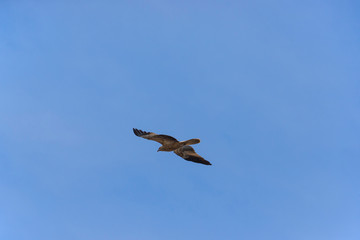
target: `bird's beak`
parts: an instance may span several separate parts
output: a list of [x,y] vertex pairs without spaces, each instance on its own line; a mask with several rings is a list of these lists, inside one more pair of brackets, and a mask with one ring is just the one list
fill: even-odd
[[159,150],[156,151],[159,152]]

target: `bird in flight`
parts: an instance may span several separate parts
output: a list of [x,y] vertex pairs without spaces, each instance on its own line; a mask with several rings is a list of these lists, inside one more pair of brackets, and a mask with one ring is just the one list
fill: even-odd
[[179,156],[186,160],[207,165],[211,165],[211,163],[200,156],[195,151],[190,145],[200,143],[200,139],[197,138],[184,141],[179,141],[173,137],[166,135],[160,134],[156,134],[152,132],[148,132],[140,130],[133,128],[133,131],[136,136],[146,139],[155,141],[163,145],[158,149],[158,152],[161,151],[171,152],[172,151]]

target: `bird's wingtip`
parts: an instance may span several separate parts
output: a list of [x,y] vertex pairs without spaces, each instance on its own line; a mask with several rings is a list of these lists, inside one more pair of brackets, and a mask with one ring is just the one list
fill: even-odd
[[135,128],[133,128],[133,131],[136,136],[139,136],[138,130]]

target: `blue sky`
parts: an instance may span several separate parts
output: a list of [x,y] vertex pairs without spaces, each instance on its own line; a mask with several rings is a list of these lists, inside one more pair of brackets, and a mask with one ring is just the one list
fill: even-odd
[[[0,194],[0,238],[9,240],[116,239],[229,239],[360,240],[360,162],[360,68],[360,6],[358,1],[327,1],[323,0],[295,1],[116,1],[5,1],[0,2]],[[159,144],[138,138],[132,134],[132,127],[174,136],[179,139],[199,138],[203,141],[194,147],[197,152],[214,164],[210,167],[185,161],[172,153],[156,152]]]

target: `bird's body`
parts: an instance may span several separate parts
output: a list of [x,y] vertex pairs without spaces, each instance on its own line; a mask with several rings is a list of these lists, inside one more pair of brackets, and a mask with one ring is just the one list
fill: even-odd
[[191,145],[196,144],[200,142],[200,139],[192,139],[184,141],[179,141],[175,138],[170,136],[161,134],[157,134],[140,130],[134,128],[133,131],[136,136],[151,140],[158,142],[163,146],[159,147],[158,151],[164,151],[169,152],[174,151],[174,153],[186,160],[204,164],[207,165],[211,165],[211,163],[204,159],[199,155],[198,155],[192,147],[191,147],[187,145]]
[[158,151],[165,151],[170,152],[182,147],[185,146],[199,143],[201,141],[198,139],[190,139],[190,140],[178,142],[176,142],[169,144],[161,146]]

